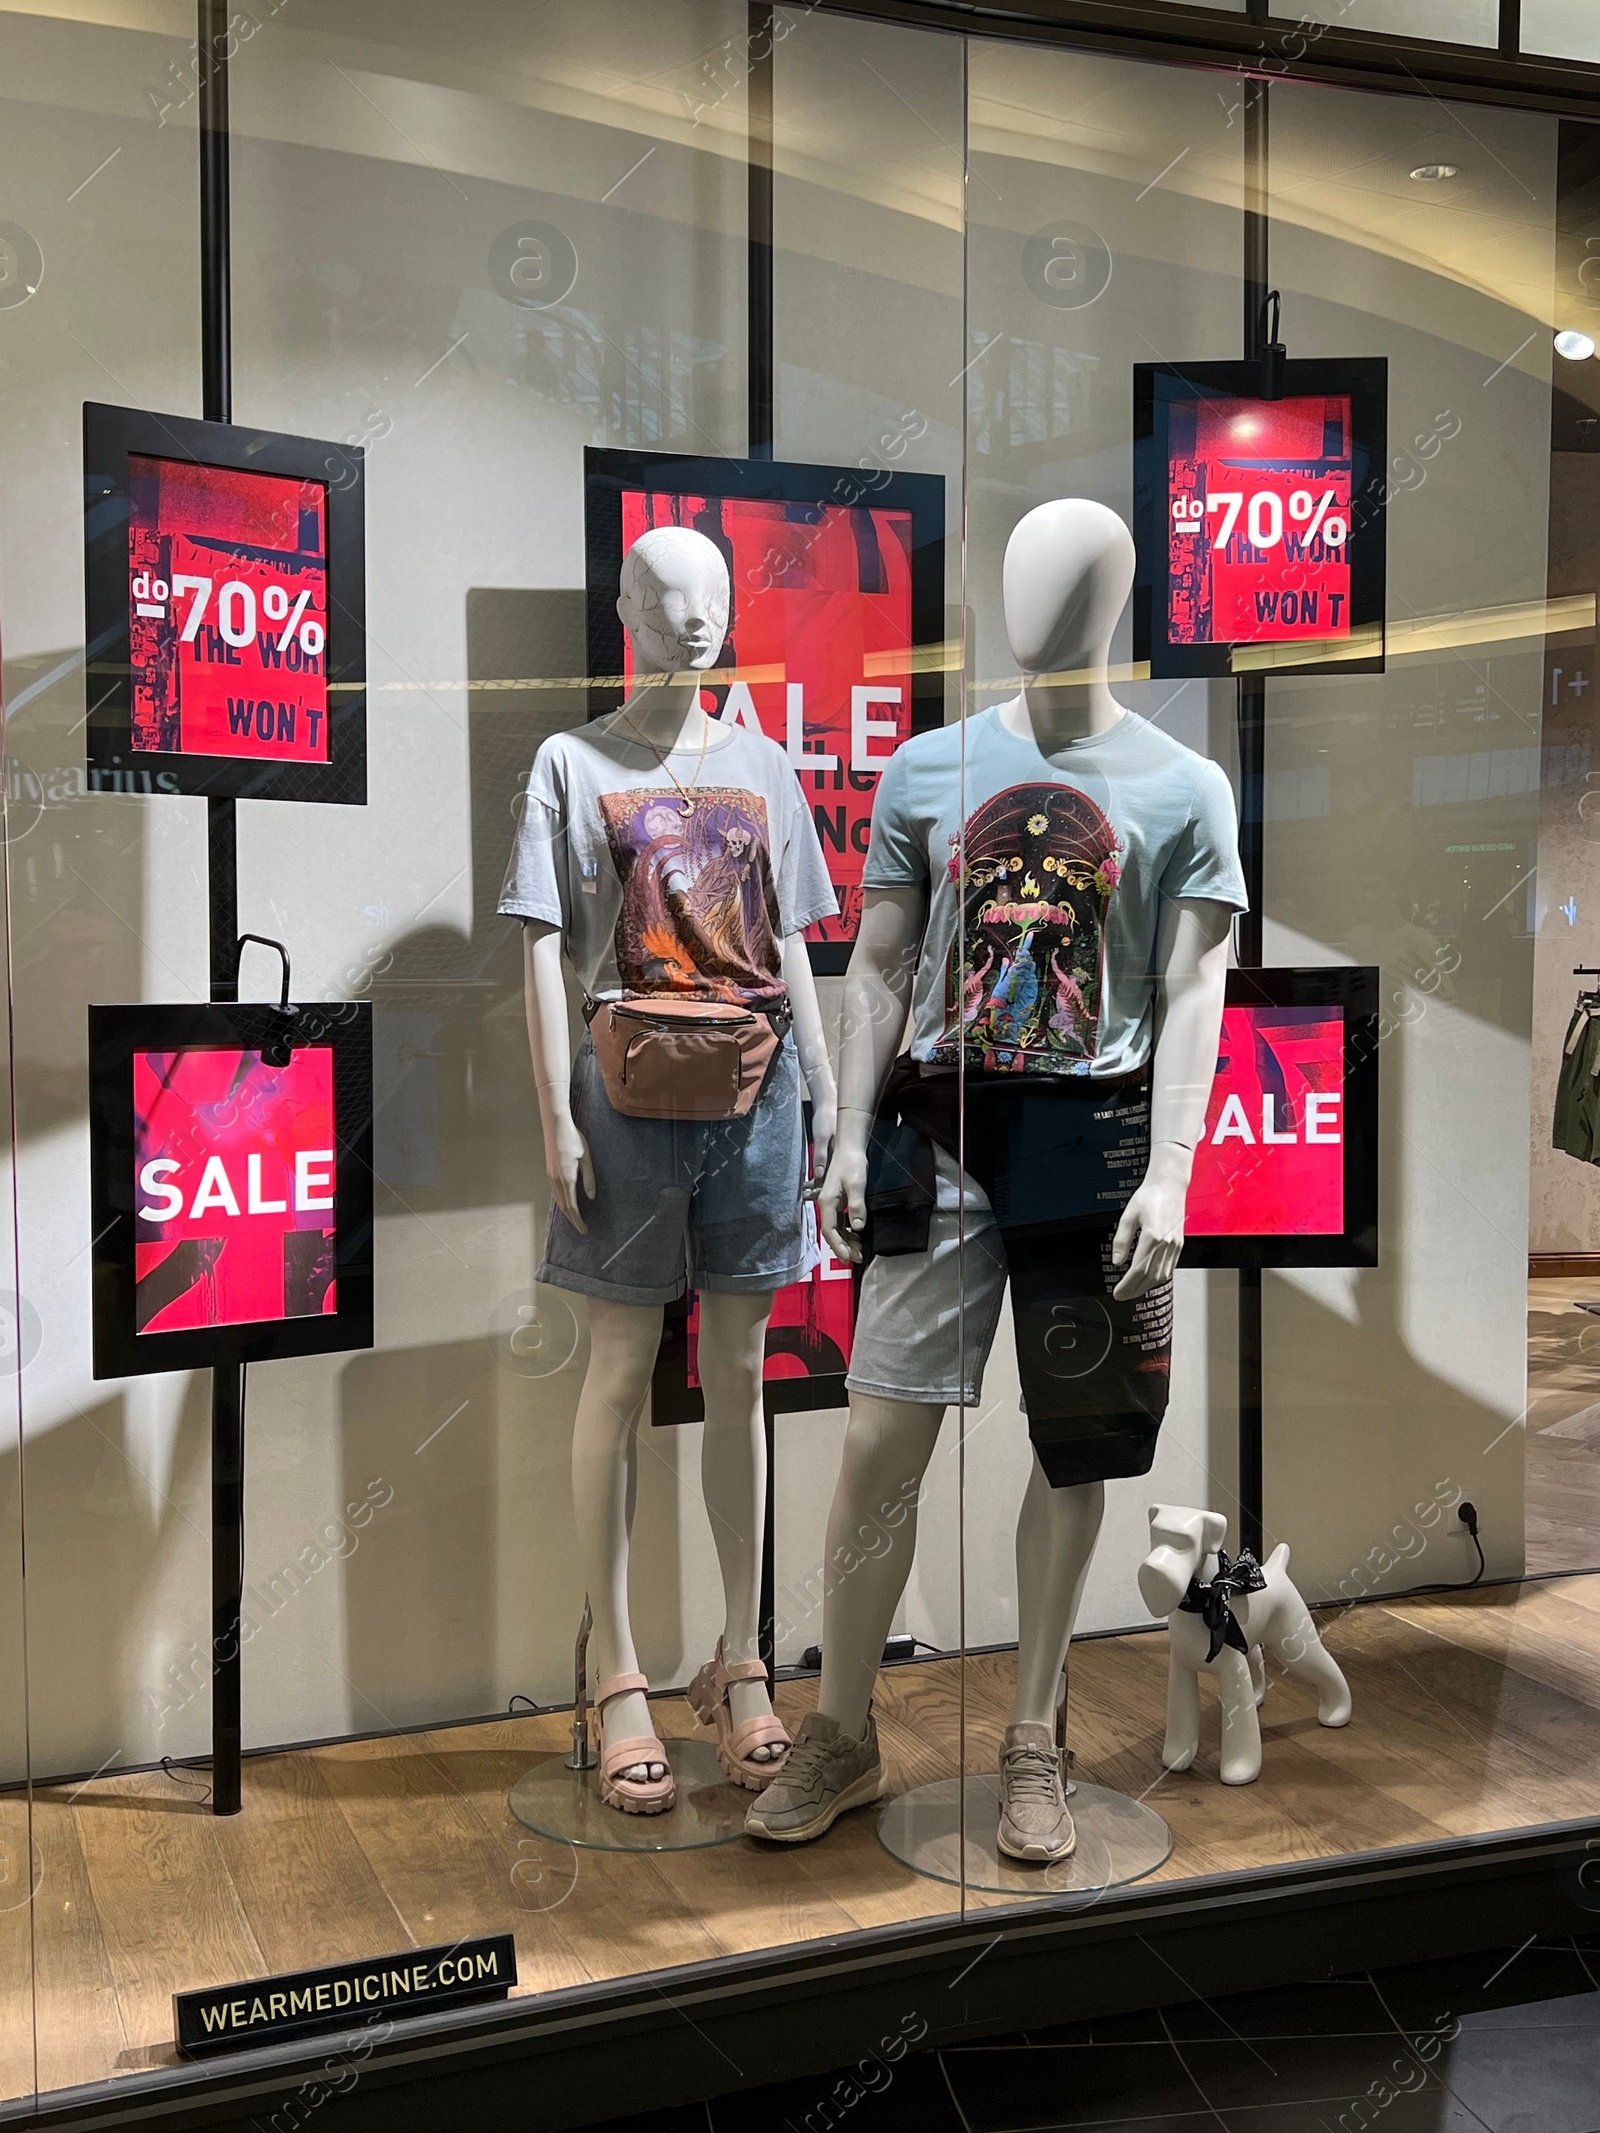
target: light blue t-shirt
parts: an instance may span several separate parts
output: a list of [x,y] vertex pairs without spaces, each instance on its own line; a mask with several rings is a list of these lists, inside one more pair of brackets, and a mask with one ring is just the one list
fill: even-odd
[[1049,757],[1001,723],[997,707],[902,744],[880,777],[863,880],[866,888],[922,886],[929,892],[929,916],[912,991],[913,1057],[953,1068],[964,1043],[967,1071],[1114,1077],[1143,1067],[1153,1047],[1155,953],[1163,900],[1192,897],[1247,909],[1231,786],[1221,769],[1132,712],[1103,734],[1072,743]]

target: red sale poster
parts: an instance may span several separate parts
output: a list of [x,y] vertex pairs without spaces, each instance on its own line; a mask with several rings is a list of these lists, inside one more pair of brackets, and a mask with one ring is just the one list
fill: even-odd
[[1168,437],[1169,641],[1175,645],[1232,645],[1349,637],[1351,621],[1352,410],[1349,395],[1319,395],[1278,400],[1202,398],[1172,404]]
[[621,494],[623,549],[656,525],[683,525],[710,537],[728,562],[731,591],[730,623],[720,664],[739,669],[740,679],[708,689],[706,708],[763,731],[785,749],[809,801],[842,915],[809,928],[811,940],[849,943],[857,929],[873,798],[883,764],[912,730],[912,515],[900,509],[712,497],[631,489]]
[[327,1044],[294,1049],[286,1066],[268,1066],[259,1051],[202,1048],[133,1054],[137,1330],[146,1334],[336,1312],[333,1051]]
[[1323,1005],[1252,1005],[1228,1006],[1203,1140],[1197,1149],[1185,1216],[1186,1231],[1195,1236],[1337,1236],[1345,1227],[1344,1013]]
[[129,454],[128,602],[131,691],[130,745],[133,750],[312,764],[328,763],[326,490],[319,482]]

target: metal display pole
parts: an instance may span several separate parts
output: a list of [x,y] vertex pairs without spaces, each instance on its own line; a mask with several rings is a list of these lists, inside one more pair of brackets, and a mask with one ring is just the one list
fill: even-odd
[[[1240,789],[1240,854],[1250,906],[1238,926],[1237,951],[1241,967],[1260,967],[1264,956],[1264,745],[1267,686],[1264,673],[1237,678],[1237,723]],[[1240,1545],[1260,1557],[1264,1540],[1264,1450],[1262,1372],[1262,1269],[1247,1265],[1238,1272],[1238,1484]],[[1243,339],[1245,359],[1260,361],[1266,342],[1264,316],[1268,284],[1269,91],[1265,80],[1250,80],[1245,87],[1244,120]]]
[[[212,1812],[221,1816],[241,1810],[241,1612],[243,1587],[244,1365],[230,1364],[212,1368]],[[231,300],[227,8],[224,0],[198,0],[200,275],[203,419],[231,421]],[[214,1002],[234,1002],[238,995],[237,826],[233,799],[208,797],[209,998]]]

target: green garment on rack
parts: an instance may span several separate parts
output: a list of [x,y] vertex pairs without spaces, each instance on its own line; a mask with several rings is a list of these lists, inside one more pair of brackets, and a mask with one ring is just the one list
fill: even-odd
[[1552,1142],[1555,1147],[1585,1162],[1600,1162],[1600,1039],[1600,1003],[1579,1002],[1574,1010],[1565,1040],[1554,1108]]

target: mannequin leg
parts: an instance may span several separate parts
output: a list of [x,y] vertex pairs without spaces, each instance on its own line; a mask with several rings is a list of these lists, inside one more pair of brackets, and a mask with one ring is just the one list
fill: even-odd
[[[706,1414],[702,1444],[701,1485],[719,1560],[725,1596],[724,1655],[728,1662],[758,1658],[759,1612],[766,1477],[766,1440],[763,1416],[762,1379],[766,1327],[773,1295],[702,1293],[698,1357]],[[729,1707],[734,1724],[772,1713],[768,1687],[759,1681],[730,1683]],[[781,1760],[781,1751],[766,1746],[752,1751],[751,1761]]]
[[[572,1488],[581,1566],[592,1610],[591,1681],[597,1681],[638,1668],[629,1612],[628,1561],[636,1482],[637,1430],[660,1340],[663,1311],[657,1306],[623,1305],[591,1297],[588,1306],[592,1349],[575,1421],[572,1457]],[[654,1731],[645,1694],[633,1690],[613,1700],[605,1718],[612,1739],[650,1736]],[[660,1777],[662,1765],[633,1765],[628,1775]]]
[[[852,1393],[843,1461],[830,1512],[826,1552],[822,1675],[817,1708],[854,1738],[863,1735],[887,1636],[909,1575],[915,1549],[919,1489],[943,1419],[943,1406]],[[886,1526],[881,1514],[883,1505],[905,1506],[898,1525]]]
[[1050,1486],[1035,1455],[1018,1523],[1016,1543],[1019,1643],[1017,1683],[1010,1723],[1053,1724],[1057,1690],[1104,1511],[1104,1483],[1098,1482],[1058,1489]]

